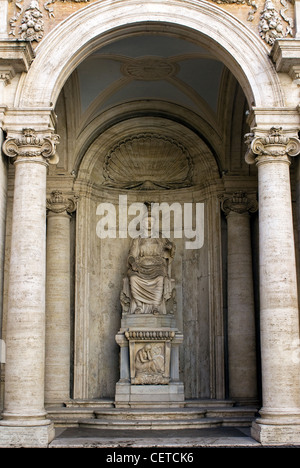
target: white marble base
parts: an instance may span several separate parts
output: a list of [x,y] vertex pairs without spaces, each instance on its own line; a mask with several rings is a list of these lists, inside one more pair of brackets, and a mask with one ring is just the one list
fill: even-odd
[[26,448],[47,448],[49,443],[54,439],[55,433],[54,424],[49,421],[41,423],[41,421],[36,421],[36,423],[32,421],[28,422],[24,421],[0,421],[0,447],[5,448],[19,447]]
[[259,423],[258,420],[252,423],[251,432],[252,437],[263,445],[300,445],[300,422],[295,424],[291,423],[285,424],[278,423],[268,424]]
[[167,385],[132,385],[129,383],[123,382],[119,382],[116,384],[115,405],[116,408],[136,407],[143,408],[151,406],[151,408],[159,407],[184,406],[184,385],[180,382],[172,382]]

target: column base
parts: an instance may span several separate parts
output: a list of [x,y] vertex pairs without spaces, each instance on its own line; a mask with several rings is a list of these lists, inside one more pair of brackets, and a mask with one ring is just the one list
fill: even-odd
[[0,447],[5,448],[16,448],[20,447],[25,448],[47,448],[49,444],[55,437],[55,433],[54,424],[49,420],[40,421],[40,420],[33,421],[11,420],[0,420]]
[[269,420],[266,418],[260,418],[252,423],[251,432],[252,437],[263,445],[300,445],[300,418],[291,415],[290,419],[284,418],[284,419],[279,415],[277,419],[273,416]]

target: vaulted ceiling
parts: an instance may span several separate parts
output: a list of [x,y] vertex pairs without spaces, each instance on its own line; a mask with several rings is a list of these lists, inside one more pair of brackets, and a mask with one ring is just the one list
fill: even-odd
[[[245,165],[243,155],[244,151],[242,135],[247,132],[246,121],[247,102],[244,94],[236,79],[220,60],[215,57],[213,48],[207,49],[185,38],[149,30],[108,43],[85,58],[69,77],[58,100],[56,110],[58,117],[58,132],[62,137],[60,148],[60,167],[70,173],[78,164],[80,151],[83,156],[88,147],[99,134],[122,119],[136,118],[139,113],[145,117],[152,115],[174,119],[194,131],[208,144],[215,155],[220,172],[247,173],[249,166]],[[102,123],[108,113],[111,120],[107,125]],[[173,135],[179,142],[181,135]],[[123,111],[124,116],[117,119]],[[117,144],[116,137],[112,144]]]
[[89,56],[77,69],[79,83],[82,120],[85,124],[103,110],[123,102],[140,99],[157,99],[175,103],[189,108],[205,117],[211,124],[215,123],[218,110],[218,102],[220,86],[224,67],[222,63],[215,59],[213,55],[197,45],[178,38],[155,35],[142,35],[137,38],[131,37],[110,44]]

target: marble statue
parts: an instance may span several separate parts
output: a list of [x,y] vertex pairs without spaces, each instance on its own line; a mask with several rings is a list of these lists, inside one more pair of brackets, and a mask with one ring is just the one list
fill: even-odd
[[151,227],[155,221],[152,217],[148,215],[143,219],[143,228],[140,235],[132,240],[128,256],[128,267],[127,276],[124,280],[121,296],[121,301],[123,309],[123,313],[136,314],[161,314],[172,313],[167,311],[166,302],[171,299],[174,294],[174,286],[169,274],[170,266],[175,253],[175,245],[168,239],[161,235],[158,237],[151,237],[150,233]]

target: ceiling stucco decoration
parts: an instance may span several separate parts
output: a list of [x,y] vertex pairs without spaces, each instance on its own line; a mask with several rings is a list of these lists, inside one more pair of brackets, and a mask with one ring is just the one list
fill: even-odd
[[192,186],[193,160],[185,147],[174,139],[151,133],[142,133],[124,139],[112,148],[105,158],[103,171],[104,179],[104,186],[126,189],[153,190],[154,189],[175,189]]
[[179,69],[179,65],[158,57],[141,57],[135,60],[133,59],[128,63],[124,63],[121,67],[121,71],[124,75],[137,80],[148,81],[159,80],[163,80],[173,76],[177,73]]

